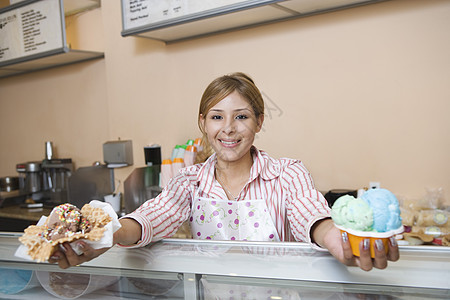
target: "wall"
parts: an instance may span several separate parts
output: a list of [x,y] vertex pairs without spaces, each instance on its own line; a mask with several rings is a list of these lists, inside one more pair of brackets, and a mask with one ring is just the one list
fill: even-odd
[[133,168],[144,165],[143,147],[150,143],[161,143],[164,157],[169,156],[173,146],[200,135],[196,121],[198,102],[205,87],[215,77],[234,71],[244,71],[252,76],[266,97],[268,109],[264,128],[256,140],[256,145],[276,157],[300,158],[310,170],[318,188],[324,191],[334,188],[360,188],[368,185],[369,181],[377,181],[398,195],[419,200],[425,193],[425,189],[442,187],[449,197],[450,183],[448,170],[450,166],[450,88],[450,2],[442,0],[394,0],[372,5],[167,45],[161,42],[137,37],[121,37],[121,20],[120,1],[102,1],[102,7],[82,14],[68,20],[68,39],[72,47],[106,52],[103,59],[8,78],[0,79],[0,138],[0,176],[15,175],[15,163],[44,158],[44,141],[52,139],[60,157],[72,157],[78,168],[102,159],[102,143],[119,138],[133,140],[135,166],[115,170],[117,178],[123,181]]

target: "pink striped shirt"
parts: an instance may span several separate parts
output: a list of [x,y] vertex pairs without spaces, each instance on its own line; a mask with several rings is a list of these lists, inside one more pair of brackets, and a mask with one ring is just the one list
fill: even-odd
[[[311,243],[310,232],[312,225],[317,221],[330,216],[330,209],[323,195],[315,189],[312,179],[308,171],[300,161],[286,158],[278,159],[271,158],[268,154],[253,147],[252,150],[254,159],[249,180],[240,193],[236,201],[241,201],[245,199],[265,199],[275,226],[282,241],[302,241]],[[214,173],[216,158],[215,153],[204,163],[182,169],[178,175],[174,177],[156,198],[148,200],[133,212],[124,218],[131,218],[139,222],[142,228],[141,240],[134,247],[145,246],[151,242],[172,236],[177,230],[190,216],[192,201],[195,195],[206,198],[221,199],[227,199],[226,193],[220,184],[215,178]]]

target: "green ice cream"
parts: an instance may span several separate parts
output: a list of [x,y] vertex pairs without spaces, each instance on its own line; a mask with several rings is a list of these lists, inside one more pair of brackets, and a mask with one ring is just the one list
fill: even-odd
[[373,231],[373,212],[371,208],[368,203],[363,200],[349,195],[345,195],[336,200],[332,208],[331,216],[335,224],[341,226],[345,228],[350,229],[361,231]]

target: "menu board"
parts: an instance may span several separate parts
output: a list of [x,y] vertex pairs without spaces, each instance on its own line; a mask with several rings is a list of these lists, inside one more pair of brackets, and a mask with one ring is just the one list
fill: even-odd
[[218,8],[244,2],[254,2],[256,1],[240,0],[168,0],[122,0],[123,22],[123,29],[126,30],[155,23],[172,20]]
[[47,52],[52,50],[64,48],[65,44],[64,22],[61,10],[61,0],[43,0],[34,2],[18,7],[14,9],[5,11],[0,14],[0,64],[4,64],[10,61],[15,61],[22,58]]

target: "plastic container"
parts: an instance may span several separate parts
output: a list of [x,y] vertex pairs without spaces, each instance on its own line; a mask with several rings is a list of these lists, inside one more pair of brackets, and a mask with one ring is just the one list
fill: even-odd
[[172,162],[170,159],[164,159],[161,166],[161,181],[160,185],[161,187],[165,187],[171,178],[173,177]]
[[404,229],[403,225],[397,229],[385,232],[381,232],[361,231],[353,230],[342,227],[335,224],[335,226],[342,232],[340,233],[346,232],[352,249],[353,255],[360,257],[360,253],[359,246],[364,239],[370,239],[370,249],[371,257],[374,258],[375,256],[375,251],[374,249],[376,240],[382,240],[386,254],[388,251],[388,246],[389,238],[398,234],[403,233]]
[[120,299],[127,299],[132,295],[134,299],[184,299],[184,295],[183,282],[180,280],[160,279],[148,278],[144,278],[122,277],[119,283],[120,290],[124,297]]
[[37,277],[40,283],[45,290],[54,296],[61,299],[75,299],[88,294],[107,287],[119,281],[120,277],[114,276],[95,275],[70,273],[57,272],[37,271]]
[[[4,268],[0,268],[0,298],[4,298],[3,295],[11,295],[39,286],[39,283],[36,276],[35,271]],[[4,297],[7,299],[8,297]]]
[[173,161],[172,166],[172,170],[173,176],[176,176],[179,172],[179,170],[185,167],[184,160],[183,158],[175,158]]
[[184,154],[184,162],[186,167],[194,164],[197,153],[197,150],[195,146],[191,145],[189,147],[188,145]]

